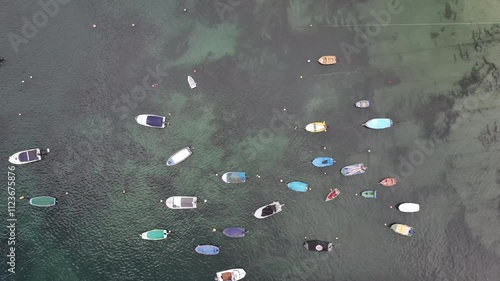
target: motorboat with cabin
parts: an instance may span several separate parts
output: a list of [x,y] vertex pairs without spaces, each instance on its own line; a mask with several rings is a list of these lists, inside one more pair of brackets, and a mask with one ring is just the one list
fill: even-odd
[[171,209],[193,209],[197,208],[197,197],[179,196],[173,196],[166,199],[166,206]]
[[242,279],[245,278],[246,274],[245,270],[240,268],[236,268],[238,269],[231,269],[223,271],[217,272],[216,274],[215,281],[237,281]]
[[166,121],[166,117],[157,115],[149,114],[143,114],[135,117],[136,122],[141,125],[148,127],[155,128],[165,128]]

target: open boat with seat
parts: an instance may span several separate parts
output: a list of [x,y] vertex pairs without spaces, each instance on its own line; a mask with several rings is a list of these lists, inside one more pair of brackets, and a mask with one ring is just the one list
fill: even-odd
[[307,192],[308,190],[308,184],[303,182],[294,181],[292,182],[287,183],[287,185],[291,190],[299,192]]
[[205,255],[218,255],[220,250],[219,247],[212,245],[199,245],[195,248],[195,252]]
[[249,231],[248,232],[245,228],[239,227],[230,227],[223,230],[223,234],[228,237],[237,238],[245,237],[245,233],[246,235]]
[[166,121],[166,117],[157,115],[149,114],[143,114],[135,117],[136,122],[141,125],[148,127],[157,128],[165,128]]
[[411,236],[415,233],[412,227],[402,224],[392,224],[390,228],[395,232],[402,235],[407,236]]
[[168,160],[166,164],[168,166],[173,166],[182,162],[188,158],[192,153],[192,151],[190,147],[186,147],[182,149],[173,154]]
[[303,246],[307,249],[311,251],[321,252],[322,251],[332,251],[334,247],[333,243],[325,241],[317,240],[308,240],[303,243]]
[[370,199],[376,199],[377,197],[377,191],[375,190],[366,190],[361,192],[362,197]]
[[169,231],[161,229],[155,229],[143,233],[141,234],[141,238],[145,240],[150,240],[154,241],[157,240],[162,240],[166,238],[171,231]]
[[272,203],[264,206],[260,208],[255,211],[254,216],[259,219],[261,219],[269,217],[278,213],[282,211],[282,207],[285,205],[278,202],[274,202]]
[[365,173],[366,168],[363,163],[357,163],[359,164],[354,164],[343,167],[341,170],[342,175],[346,176],[350,176],[357,175]]
[[245,182],[247,177],[246,176],[245,172],[226,172],[221,177],[224,182],[229,183],[243,183]]
[[384,178],[384,179],[380,181],[380,184],[386,187],[390,187],[395,185],[397,182],[396,178]]
[[197,197],[179,196],[172,196],[174,197],[169,197],[166,201],[166,206],[171,209],[193,209],[197,208]]
[[334,190],[330,189],[330,191],[327,196],[325,200],[326,201],[330,201],[336,198],[340,193],[339,189],[335,188]]
[[328,127],[325,121],[321,122],[317,122],[309,123],[310,124],[306,125],[305,130],[309,132],[315,132],[313,133],[322,132],[326,132],[326,131]]
[[330,55],[327,55],[320,57],[318,60],[319,63],[323,65],[332,65],[336,64],[336,56]]
[[9,161],[10,163],[18,165],[30,163],[42,160],[43,156],[44,156],[50,152],[50,150],[49,149],[43,150],[44,149],[34,148],[36,149],[31,149],[18,152],[14,154],[9,157]]
[[362,125],[364,126],[371,129],[385,129],[390,127],[393,125],[393,121],[391,119],[387,118],[375,118],[369,120],[365,123]]
[[56,203],[56,199],[55,197],[47,196],[42,196],[38,197],[35,197],[30,199],[29,202],[30,205],[38,207],[50,207],[55,205]]
[[370,104],[369,100],[363,100],[356,102],[355,105],[357,108],[367,108],[371,105]]
[[398,210],[402,212],[406,212],[409,213],[414,212],[418,212],[420,208],[420,205],[416,203],[403,203],[399,205],[398,206]]
[[243,279],[246,275],[246,271],[240,268],[236,268],[238,269],[231,269],[219,272],[216,273],[215,281],[237,281]]

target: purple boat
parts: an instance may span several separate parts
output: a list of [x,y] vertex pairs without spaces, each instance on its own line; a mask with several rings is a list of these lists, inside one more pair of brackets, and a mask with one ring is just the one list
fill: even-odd
[[244,237],[246,233],[249,233],[244,228],[238,227],[230,227],[223,230],[223,234],[228,237],[238,238],[240,237]]

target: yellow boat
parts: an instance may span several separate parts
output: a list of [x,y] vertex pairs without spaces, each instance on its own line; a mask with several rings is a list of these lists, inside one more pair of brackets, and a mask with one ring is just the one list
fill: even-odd
[[327,56],[323,56],[318,59],[318,62],[323,65],[331,65],[336,64],[336,56],[328,55]]
[[313,132],[326,132],[326,130],[328,127],[325,121],[321,122],[315,122],[308,124],[305,128],[306,131]]
[[393,224],[391,227],[392,230],[397,233],[406,236],[411,236],[415,233],[412,227],[402,224]]

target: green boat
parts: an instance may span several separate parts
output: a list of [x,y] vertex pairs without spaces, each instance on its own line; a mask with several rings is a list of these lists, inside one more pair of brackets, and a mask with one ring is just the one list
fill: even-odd
[[54,206],[56,203],[56,198],[48,196],[41,196],[39,197],[35,197],[30,199],[29,203],[34,206],[41,207],[47,207]]
[[360,194],[365,198],[377,198],[376,195],[377,195],[377,191],[375,190],[367,190],[365,191],[364,191]]
[[167,238],[167,237],[170,232],[171,231],[156,229],[142,233],[141,235],[142,239],[149,240],[161,240]]

